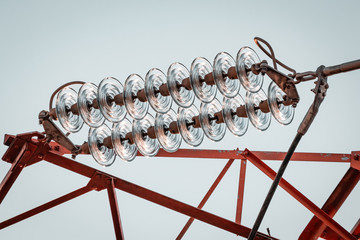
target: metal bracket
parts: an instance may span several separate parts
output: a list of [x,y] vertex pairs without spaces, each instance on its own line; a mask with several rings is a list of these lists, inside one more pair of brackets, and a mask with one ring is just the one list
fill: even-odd
[[62,131],[56,126],[52,120],[48,111],[42,110],[39,114],[39,120],[40,124],[42,124],[46,134],[46,138],[49,143],[52,139],[53,140],[70,151],[74,154],[78,154],[79,152],[79,147],[76,146],[70,139],[66,137]]
[[324,99],[326,95],[327,90],[329,86],[327,82],[327,78],[323,73],[324,66],[320,66],[317,70],[316,72],[318,79],[315,83],[316,83],[316,87],[312,90],[315,94],[314,102],[313,102],[303,120],[298,129],[298,133],[302,135],[306,135],[305,134],[309,128],[315,117],[319,109],[320,105]]
[[300,99],[299,95],[295,86],[295,83],[292,77],[288,76],[274,68],[269,65],[268,64],[266,60],[264,60],[260,63],[254,64],[251,69],[251,71],[255,74],[264,74],[264,73],[270,77],[286,94],[288,98],[289,102],[290,100],[292,104],[295,108]]

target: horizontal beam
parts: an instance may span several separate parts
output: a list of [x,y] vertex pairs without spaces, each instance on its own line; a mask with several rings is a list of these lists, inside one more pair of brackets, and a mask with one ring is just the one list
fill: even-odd
[[[238,149],[234,150],[224,150],[202,149],[180,149],[176,152],[170,153],[162,149],[160,149],[156,157],[183,158],[195,158],[218,159],[246,159],[243,155],[243,151]],[[299,152],[295,152],[293,156],[291,161],[300,161],[323,162],[341,162],[345,163],[350,162],[351,154],[339,153],[315,153]],[[264,151],[251,151],[263,160],[278,160],[282,161],[286,154],[286,152]],[[59,154],[59,155],[70,154],[70,152],[56,143],[51,141],[50,145],[52,146],[53,152]],[[139,152],[136,156],[143,157]]]
[[[179,149],[178,151],[171,153],[164,151],[166,150],[160,149],[157,155],[155,156],[160,157],[181,158],[198,158],[219,159],[244,159],[243,154],[242,156],[242,151],[238,150],[215,150],[193,149]],[[139,153],[138,156],[142,156]]]
[[[299,152],[295,152],[292,156],[291,161],[300,161],[321,162],[338,162],[349,163],[351,158],[351,154],[337,153],[315,153]],[[282,161],[287,153],[288,152],[281,152],[261,151],[252,151],[256,156],[263,160],[278,160]]]

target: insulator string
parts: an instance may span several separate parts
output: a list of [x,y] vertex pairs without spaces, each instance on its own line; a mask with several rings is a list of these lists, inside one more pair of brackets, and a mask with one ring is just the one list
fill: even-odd
[[[105,87],[107,83],[101,84],[92,91],[96,91],[94,97],[94,92],[91,93],[91,97],[86,95],[82,95],[81,101],[87,103],[82,107],[82,111],[79,111],[79,98],[78,96],[75,103],[71,102],[71,106],[67,105],[65,108],[65,115],[80,115],[89,126],[96,129],[99,126],[93,126],[85,120],[85,115],[92,116],[93,113],[92,108],[100,109],[100,114],[113,123],[121,123],[125,116],[127,111],[134,119],[134,121],[143,119],[142,114],[146,115],[148,106],[141,114],[136,116],[128,111],[138,111],[136,106],[142,102],[150,102],[150,104],[158,113],[165,114],[169,111],[170,107],[165,112],[160,112],[156,107],[151,104],[152,98],[156,98],[160,95],[164,97],[170,96],[175,101],[175,97],[172,91],[178,91],[180,93],[184,89],[187,91],[194,91],[196,96],[205,104],[210,103],[215,96],[203,99],[199,96],[199,92],[204,91],[205,87],[216,85],[220,90],[221,84],[215,81],[228,81],[227,79],[234,81],[239,81],[249,93],[254,94],[261,89],[262,81],[258,82],[256,75],[258,75],[251,70],[253,65],[259,63],[260,60],[255,52],[250,47],[245,47],[239,50],[237,58],[223,68],[221,66],[221,60],[215,67],[215,59],[213,67],[205,58],[196,58],[206,62],[206,69],[201,70],[201,61],[199,68],[192,64],[191,71],[187,73],[182,74],[182,80],[176,80],[177,74],[173,75],[173,83],[169,82],[170,75],[175,73],[169,71],[174,64],[169,67],[167,76],[157,69],[151,69],[146,76],[145,81],[145,86],[139,87],[138,83],[133,83],[128,85],[126,81],[124,89],[119,81],[115,79],[119,84],[113,82]],[[234,133],[234,129],[231,130],[228,124],[233,124],[235,128],[243,128],[243,124],[231,122],[235,117],[240,118],[246,118],[250,120],[257,129],[264,130],[255,125],[253,118],[259,118],[258,111],[260,111],[264,114],[273,113],[266,96],[263,94],[260,102],[254,103],[254,99],[247,100],[235,108],[227,106],[228,110],[225,110],[225,101],[222,107],[207,116],[200,113],[189,120],[185,120],[181,129],[177,120],[165,123],[162,129],[160,123],[155,124],[157,128],[152,123],[147,129],[143,129],[141,134],[136,138],[132,131],[129,132],[129,128],[118,137],[117,144],[127,141],[130,145],[139,144],[137,141],[142,141],[141,138],[157,139],[158,137],[159,142],[164,140],[159,140],[162,135],[161,139],[168,139],[169,134],[180,134],[185,140],[185,136],[182,131],[188,131],[192,132],[191,128],[197,129],[202,127],[207,137],[215,141],[220,141],[221,139],[214,137],[207,132],[210,128],[214,127],[214,123],[219,124],[226,123],[227,127],[236,135],[241,136],[239,133]],[[117,120],[106,118],[104,111],[105,105],[110,113],[115,105],[117,106],[126,107],[125,114],[118,112],[115,114],[119,114],[123,117],[115,118]],[[93,145],[88,143],[89,146],[104,146],[112,149],[114,146],[112,136],[109,136],[102,140],[103,143]],[[63,88],[72,84],[85,84],[85,82],[76,81],[65,84],[58,88],[51,97],[51,103],[55,95]],[[285,95],[285,99],[277,99],[275,105],[279,108],[280,105],[288,106]],[[174,71],[189,71],[182,64],[178,63],[182,68],[175,65]],[[247,80],[249,84],[258,84],[258,88],[252,90],[245,87]],[[222,60],[224,61],[233,59],[228,53]],[[230,99],[234,97],[238,94],[228,97],[224,89],[221,93]],[[185,109],[191,106],[181,106],[182,102],[174,101],[181,107]],[[162,74],[160,80],[154,80],[156,74]],[[277,61],[270,45],[271,57]],[[140,81],[144,81],[139,75],[135,74]],[[202,126],[201,121],[205,121],[207,126]],[[226,117],[222,111],[229,111]],[[187,139],[188,144],[192,144],[191,140]],[[247,113],[250,108],[253,114]],[[171,88],[172,83],[175,85],[175,88]],[[52,103],[48,106],[52,109]],[[155,86],[153,81],[157,81]],[[224,85],[226,89],[229,85]],[[102,96],[100,98],[100,88]],[[158,134],[156,130],[162,132]],[[127,101],[132,102],[130,105]],[[135,145],[138,150],[139,146]],[[110,79],[106,77],[104,80]],[[153,70],[158,72],[151,72]],[[218,130],[222,132],[223,130]],[[246,132],[245,130],[242,134]],[[246,127],[247,130],[247,122]]]

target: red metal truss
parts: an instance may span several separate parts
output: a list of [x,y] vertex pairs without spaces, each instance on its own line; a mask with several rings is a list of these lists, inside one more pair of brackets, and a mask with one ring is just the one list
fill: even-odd
[[[4,178],[0,185],[0,204],[21,172],[23,168],[41,161],[46,161],[55,165],[89,178],[90,179],[87,185],[74,191],[0,223],[0,229],[2,229],[47,210],[60,204],[94,190],[99,191],[107,189],[116,239],[124,239],[117,199],[115,189],[123,191],[186,215],[190,217],[176,239],[181,239],[186,233],[192,222],[196,219],[246,238],[252,229],[241,225],[241,221],[245,184],[246,166],[249,161],[273,180],[277,173],[266,165],[262,160],[283,160],[286,153],[282,152],[268,152],[244,150],[233,150],[229,151],[217,150],[181,149],[173,154],[161,150],[157,157],[197,158],[216,159],[229,159],[198,206],[194,207],[161,194],[90,167],[63,156],[69,153],[66,149],[54,142],[47,143],[43,135],[36,132],[13,136],[6,134],[4,144],[9,147],[4,155],[3,160],[12,164],[11,168]],[[283,178],[280,182],[280,186],[312,212],[314,216],[300,237],[300,239],[316,239],[321,236],[326,239],[358,239],[360,230],[359,223],[356,223],[351,233],[347,231],[332,218],[356,185],[360,178],[359,164],[353,161],[359,161],[357,157],[358,151],[350,154],[298,153],[294,153],[292,161],[311,161],[352,163],[350,168],[321,209],[312,202]],[[235,221],[231,221],[202,210],[202,208],[210,197],[227,171],[236,159],[240,161],[238,191]],[[256,239],[277,239],[262,233],[258,233]]]

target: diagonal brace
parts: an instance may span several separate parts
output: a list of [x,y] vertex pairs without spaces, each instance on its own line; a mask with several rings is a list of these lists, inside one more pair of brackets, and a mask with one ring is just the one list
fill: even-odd
[[[297,200],[308,209],[319,219],[325,224],[331,228],[339,234],[342,238],[349,240],[355,240],[356,238],[347,231],[327,214],[289,183],[285,179],[281,178],[279,184],[279,185]],[[250,151],[246,149],[243,154],[244,156],[269,177],[273,180],[276,176],[276,172],[273,170],[266,164],[254,154]]]
[[53,200],[23,213],[4,221],[0,223],[0,230],[16,223],[26,219],[56,206],[82,195],[92,190],[89,186],[85,186],[67,194]]
[[[205,204],[212,194],[230,167],[234,161],[234,159],[230,159],[224,167],[212,185],[200,203],[197,208],[200,209],[202,209]],[[191,225],[195,218],[191,217],[190,218],[185,225],[179,234],[176,239],[179,240],[183,237],[188,229]]]

